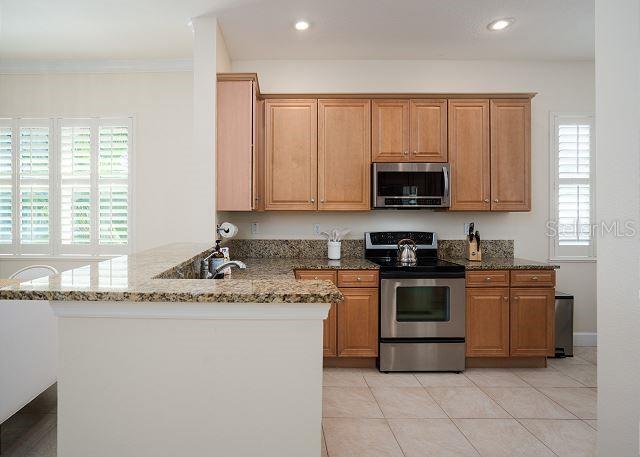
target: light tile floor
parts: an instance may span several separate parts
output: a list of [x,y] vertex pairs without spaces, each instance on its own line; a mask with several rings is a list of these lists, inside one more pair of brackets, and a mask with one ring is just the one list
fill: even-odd
[[[551,360],[547,369],[471,369],[463,374],[427,373],[384,375],[372,369],[325,369],[323,384],[323,457],[508,457],[517,456],[584,457],[596,455],[597,418],[596,413],[596,348],[576,348],[575,358]],[[8,457],[56,457],[55,387],[46,392],[2,426],[2,455]]]

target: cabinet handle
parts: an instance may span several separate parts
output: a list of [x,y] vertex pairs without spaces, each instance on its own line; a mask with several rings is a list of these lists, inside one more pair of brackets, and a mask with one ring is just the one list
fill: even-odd
[[407,156],[405,155],[408,155],[408,151],[404,151],[403,154],[403,155]]
[[315,203],[315,198],[311,198],[310,201],[311,203]]
[[324,198],[319,201],[322,203],[324,203],[325,202]]
[[413,152],[414,157],[416,154],[417,156],[417,152],[415,149]]
[[508,300],[508,296],[504,296],[503,298],[505,301]]
[[497,203],[500,201],[498,199],[494,199],[494,202]]
[[491,201],[488,199],[489,198],[485,199],[484,200],[485,203],[489,203]]
[[486,276],[485,281],[491,281],[491,277],[487,277]]
[[536,276],[531,277],[532,280],[538,280],[538,277]]
[[362,278],[361,277],[357,277],[356,280],[358,281],[362,281]]

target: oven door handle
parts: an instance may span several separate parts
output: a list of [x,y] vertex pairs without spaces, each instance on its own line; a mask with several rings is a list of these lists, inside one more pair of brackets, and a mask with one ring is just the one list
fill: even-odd
[[444,165],[442,168],[444,179],[444,195],[445,197],[449,197],[449,192],[450,188],[449,181],[449,177],[448,168]]

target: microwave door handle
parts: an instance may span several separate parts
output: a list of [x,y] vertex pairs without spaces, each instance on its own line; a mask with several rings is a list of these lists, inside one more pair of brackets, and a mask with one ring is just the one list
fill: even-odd
[[444,191],[445,197],[449,197],[449,187],[450,189],[449,182],[449,176],[447,167],[443,166],[442,171],[443,171],[444,179]]

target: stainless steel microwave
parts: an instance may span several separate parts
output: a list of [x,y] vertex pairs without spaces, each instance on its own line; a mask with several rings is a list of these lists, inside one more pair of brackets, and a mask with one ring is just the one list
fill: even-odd
[[450,206],[450,186],[449,173],[450,169],[448,163],[374,163],[372,166],[373,208],[441,208]]

